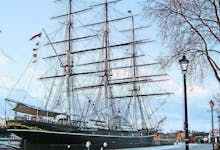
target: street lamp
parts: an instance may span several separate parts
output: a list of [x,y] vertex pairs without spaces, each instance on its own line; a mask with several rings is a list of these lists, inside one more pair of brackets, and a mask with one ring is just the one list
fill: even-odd
[[185,133],[185,150],[189,150],[189,141],[188,126],[188,118],[187,103],[187,97],[186,78],[187,69],[188,69],[189,60],[187,60],[185,56],[184,54],[181,60],[179,60],[179,62],[182,70],[184,82],[184,103],[185,119],[184,125]]
[[220,115],[218,115],[219,127],[219,141],[220,139]]
[[211,142],[213,146],[213,150],[214,150],[214,131],[213,127],[214,129],[213,120],[213,111],[214,103],[211,99],[209,103],[210,104],[211,112],[211,119],[212,123],[211,121],[212,125],[212,130],[211,134],[212,132]]

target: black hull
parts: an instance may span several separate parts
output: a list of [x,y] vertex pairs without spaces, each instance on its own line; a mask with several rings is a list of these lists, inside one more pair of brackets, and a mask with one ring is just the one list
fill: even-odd
[[104,135],[91,134],[79,133],[69,133],[65,132],[43,131],[35,130],[15,129],[8,129],[8,131],[13,133],[23,138],[23,149],[30,149],[32,150],[42,148],[45,150],[48,149],[71,149],[84,150],[86,149],[85,145],[87,141],[91,141],[91,145],[90,149],[93,150],[100,150],[100,149],[105,141],[108,145],[108,149],[132,148],[135,147],[144,147],[151,146],[153,143],[153,135],[145,136],[126,136]]

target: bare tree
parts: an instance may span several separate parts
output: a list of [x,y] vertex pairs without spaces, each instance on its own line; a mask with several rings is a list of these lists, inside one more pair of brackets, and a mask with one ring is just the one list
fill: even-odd
[[145,0],[145,7],[144,11],[147,17],[152,17],[160,26],[160,34],[164,42],[170,49],[169,54],[165,57],[161,59],[166,62],[165,65],[171,64],[182,57],[183,53],[186,54],[190,61],[190,72],[196,74],[200,73],[200,77],[201,76],[208,71],[204,69],[211,69],[213,72],[218,82],[220,83],[220,0]]

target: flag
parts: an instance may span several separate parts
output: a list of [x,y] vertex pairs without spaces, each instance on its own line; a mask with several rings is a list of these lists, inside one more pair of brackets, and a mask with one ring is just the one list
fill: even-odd
[[36,58],[37,56],[37,54],[32,54],[34,55],[32,56]]
[[41,33],[39,33],[37,34],[32,36],[29,40],[32,40],[36,38],[37,37],[41,37]]
[[33,48],[33,51],[38,51],[38,48]]
[[39,46],[39,42],[38,42],[34,45]]

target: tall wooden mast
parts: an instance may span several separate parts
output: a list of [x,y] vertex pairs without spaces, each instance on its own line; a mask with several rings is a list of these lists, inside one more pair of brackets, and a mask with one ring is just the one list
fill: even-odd
[[105,11],[105,16],[104,33],[104,48],[105,46],[104,55],[104,96],[106,112],[106,117],[108,129],[109,127],[110,122],[109,124],[110,117],[109,119],[110,116],[109,111],[109,107],[108,109],[109,105],[108,92],[109,74],[108,70],[109,66],[108,68],[109,51],[109,31],[108,14],[108,1],[106,0],[105,1],[104,7]]
[[[139,89],[137,85],[137,76],[138,78],[137,69],[137,59],[136,61],[137,57],[136,58],[137,54],[136,47],[135,30],[134,17],[135,16],[131,15],[132,26],[131,31],[132,29],[132,42],[133,40],[132,47],[132,59],[133,65],[132,63],[133,67],[133,87],[132,92],[134,104],[133,102],[133,124],[136,130],[137,128],[137,102],[138,104],[138,105],[140,112],[142,123],[142,129],[145,129],[146,127],[146,123],[145,121],[143,112],[140,98],[139,97],[139,93],[138,95]],[[131,13],[131,11],[127,11],[130,13]]]
[[71,43],[71,30],[72,22],[71,18],[72,6],[72,0],[69,0],[69,10],[67,20],[67,38],[68,42],[67,43],[66,60],[65,72],[66,74],[66,95],[67,105],[68,103],[67,108],[67,112],[69,116],[68,115],[68,120],[70,123],[71,116],[70,118],[71,108],[70,91],[70,83],[71,67],[72,67],[71,64],[71,48],[72,50]]
[[[136,49],[135,36],[134,21],[134,16],[131,16],[132,26],[132,42],[133,40],[132,47],[132,59],[133,65],[132,63],[133,67],[133,81],[136,81],[133,84],[132,94],[133,96],[133,102],[134,100],[133,107],[133,124],[135,129],[137,129],[137,120],[136,122],[137,118],[137,89],[138,91],[136,82],[137,78],[136,80],[137,75],[136,60]],[[128,12],[131,13],[131,11]]]

